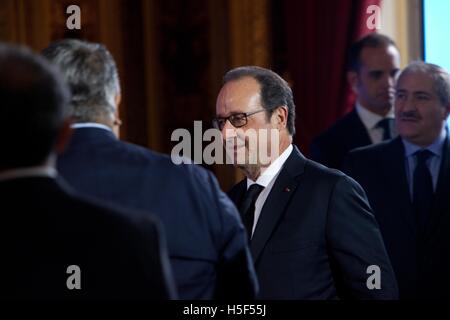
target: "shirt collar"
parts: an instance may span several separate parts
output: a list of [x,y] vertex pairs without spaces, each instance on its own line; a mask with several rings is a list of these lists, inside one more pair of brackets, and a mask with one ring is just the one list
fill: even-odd
[[99,123],[87,122],[85,123],[75,123],[70,126],[74,129],[85,128],[98,128],[107,130],[111,132],[112,132],[111,128],[110,128],[107,126]]
[[356,102],[356,110],[361,120],[366,128],[370,130],[375,128],[379,121],[385,118],[394,119],[394,112],[392,107],[388,114],[384,117],[372,112],[366,108],[362,106],[359,102]]
[[270,183],[278,174],[282,168],[284,164],[290,155],[293,149],[292,143],[284,150],[282,154],[271,163],[264,172],[260,175],[256,181],[250,180],[252,179],[247,178],[247,188],[256,183],[266,188]]
[[447,130],[445,126],[444,126],[438,138],[430,145],[425,148],[416,145],[409,142],[405,139],[402,139],[405,149],[405,156],[408,157],[414,155],[417,151],[425,149],[430,151],[431,152],[436,156],[440,157],[442,155],[443,149],[443,145],[447,136]]
[[10,180],[18,178],[35,177],[41,177],[56,178],[57,174],[56,169],[51,166],[40,166],[21,168],[13,169],[0,172],[0,181]]

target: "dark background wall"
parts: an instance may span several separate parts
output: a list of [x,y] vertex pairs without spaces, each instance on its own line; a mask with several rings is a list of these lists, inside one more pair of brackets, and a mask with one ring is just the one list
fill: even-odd
[[[38,51],[47,46],[50,41],[70,37],[102,42],[109,48],[117,62],[121,79],[123,100],[119,110],[122,119],[121,138],[169,154],[175,142],[171,142],[171,131],[181,127],[193,132],[194,120],[203,120],[203,130],[207,129],[214,114],[216,96],[220,88],[223,74],[231,68],[242,65],[257,65],[273,69],[290,82],[294,90],[299,118],[296,141],[307,154],[310,139],[348,109],[350,104],[348,88],[343,77],[345,54],[349,43],[364,32],[364,17],[366,6],[379,1],[359,0],[326,1],[322,0],[74,0],[0,0],[0,40],[28,45]],[[228,166],[211,166],[225,190],[242,177],[237,171]],[[66,8],[74,3],[81,8],[81,30],[67,30],[66,25]]]

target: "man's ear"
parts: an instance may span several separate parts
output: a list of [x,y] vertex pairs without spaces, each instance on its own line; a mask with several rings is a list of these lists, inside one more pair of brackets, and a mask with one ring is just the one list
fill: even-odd
[[118,108],[121,102],[121,94],[119,93],[118,92],[115,96],[115,100],[116,110],[118,110]]
[[355,94],[357,93],[357,89],[358,83],[359,81],[357,72],[353,71],[348,71],[347,74],[347,80],[352,89],[352,90]]
[[447,121],[450,114],[450,103],[446,106],[445,111],[445,117]]
[[122,125],[122,121],[119,116],[119,106],[121,102],[121,95],[119,92],[115,97],[115,111],[113,117],[114,117],[113,122],[113,128],[112,128],[115,135],[118,137],[120,136],[120,126]]
[[70,140],[70,139],[72,135],[72,127],[71,129],[72,122],[70,119],[66,119],[61,127],[61,128],[58,133],[57,139],[55,145],[55,150],[57,154],[61,154],[65,149],[66,146]]
[[274,114],[276,122],[280,127],[280,129],[285,128],[287,127],[288,111],[288,110],[287,106],[281,106],[275,110]]

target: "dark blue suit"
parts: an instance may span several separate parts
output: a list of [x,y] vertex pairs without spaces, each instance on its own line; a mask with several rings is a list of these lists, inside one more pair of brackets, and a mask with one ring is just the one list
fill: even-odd
[[256,279],[246,241],[245,231],[233,204],[219,188],[216,180],[210,172],[195,165],[174,165],[168,157],[156,154],[144,148],[120,141],[108,130],[96,128],[81,128],[75,130],[70,144],[65,153],[59,158],[58,169],[61,174],[73,187],[82,192],[124,206],[135,208],[156,214],[162,221],[166,232],[169,252],[180,299],[243,298],[253,298],[256,290]]
[[343,161],[348,152],[356,148],[371,145],[372,142],[366,128],[360,118],[355,108],[354,110],[344,116],[328,129],[313,140],[310,150],[311,159],[331,168],[340,169]]
[[[251,249],[260,285],[259,299],[334,299],[339,298],[362,299],[397,299],[397,288],[395,278],[378,227],[362,189],[355,181],[336,170],[332,170],[305,158],[295,147],[279,174],[268,197],[265,202],[255,229],[251,243]],[[369,290],[365,283],[368,278],[367,269],[370,265],[378,265],[381,270],[381,289]],[[246,190],[246,179],[232,189],[228,195],[238,204]]]
[[[3,276],[0,299],[62,300],[123,299],[164,299],[175,298],[173,280],[171,276],[167,251],[164,240],[161,236],[159,223],[152,215],[142,215],[129,210],[121,211],[115,207],[85,198],[81,198],[70,188],[60,181],[45,177],[27,177],[0,181],[1,222],[0,245],[2,260],[0,271]],[[69,290],[66,283],[68,277],[67,268],[72,265],[77,265],[80,269],[81,290]]]
[[[344,171],[358,181],[365,190],[378,222],[399,283],[400,299],[449,298],[450,281],[448,275],[450,268],[450,142],[448,137],[444,145],[443,156],[440,168],[433,208],[428,217],[424,235],[418,234],[406,173],[404,145],[399,137],[391,141],[368,147],[357,149],[350,153],[344,163]],[[417,244],[421,244],[423,250],[417,250]]]

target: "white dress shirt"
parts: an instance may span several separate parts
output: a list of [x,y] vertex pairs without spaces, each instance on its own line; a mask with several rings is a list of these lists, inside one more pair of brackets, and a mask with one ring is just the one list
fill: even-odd
[[293,149],[293,145],[289,145],[289,147],[276,159],[270,165],[258,178],[255,182],[247,177],[247,190],[251,185],[255,183],[264,187],[264,188],[259,195],[255,203],[255,212],[253,225],[252,230],[252,237],[258,221],[258,220],[265,202],[284,164],[290,155]]
[[99,128],[107,130],[112,132],[111,128],[105,125],[98,123],[89,122],[87,123],[75,123],[71,125],[71,128],[75,129],[82,128]]
[[37,166],[33,167],[30,167],[14,169],[4,171],[0,173],[0,181],[10,180],[19,178],[34,177],[43,177],[56,178],[58,172],[53,167],[49,166]]
[[382,142],[383,138],[384,130],[377,126],[378,122],[385,118],[394,119],[394,112],[392,108],[389,113],[384,117],[374,113],[365,108],[358,102],[356,102],[356,110],[370,137],[373,144]]

